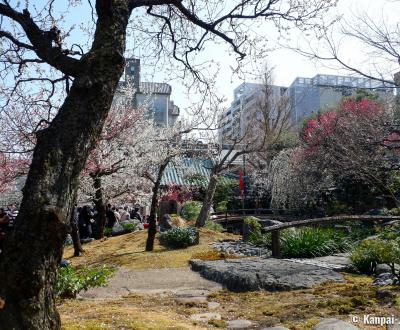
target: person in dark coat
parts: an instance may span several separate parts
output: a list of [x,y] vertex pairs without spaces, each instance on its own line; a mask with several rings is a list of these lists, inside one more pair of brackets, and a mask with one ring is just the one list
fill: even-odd
[[136,219],[140,221],[140,222],[144,222],[143,221],[142,215],[139,212],[139,208],[135,207],[130,213],[130,219]]
[[106,215],[106,219],[107,219],[105,227],[108,228],[112,229],[117,220],[116,216],[113,210],[112,209],[111,204],[108,204],[107,207]]
[[92,226],[92,220],[94,216],[89,206],[85,205],[81,210],[79,216],[79,227],[80,237],[81,239],[86,238],[90,238],[92,235],[92,229],[91,224]]
[[163,215],[162,219],[159,224],[160,229],[160,233],[161,232],[167,231],[173,228],[172,220],[169,214],[164,214],[164,217]]

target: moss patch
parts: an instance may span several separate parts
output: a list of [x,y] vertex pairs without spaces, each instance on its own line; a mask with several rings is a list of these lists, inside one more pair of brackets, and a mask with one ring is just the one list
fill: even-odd
[[[372,314],[378,316],[396,315],[400,318],[400,310],[396,306],[396,301],[385,303],[376,299],[376,292],[379,288],[372,286],[372,281],[369,277],[346,275],[347,283],[329,283],[317,286],[312,289],[269,293],[263,292],[234,293],[223,291],[212,294],[212,298],[223,305],[226,312],[225,318],[231,319],[242,318],[256,321],[263,326],[275,326],[280,324],[292,329],[310,329],[323,318],[334,317],[349,321],[349,315],[357,315]],[[400,293],[399,288],[392,287],[388,289],[397,295]]]
[[228,254],[214,250],[209,250],[198,253],[196,253],[192,255],[192,259],[197,259],[210,261],[215,260],[233,259],[237,259],[240,258],[236,256],[231,254]]
[[[126,296],[121,299],[101,301],[73,300],[62,302],[59,308],[61,313],[65,330],[83,329],[206,329],[225,328],[228,320],[243,318],[251,320],[261,327],[282,325],[295,330],[303,330],[312,329],[322,318],[333,317],[349,322],[349,315],[358,315],[371,314],[377,316],[383,316],[394,315],[400,318],[400,309],[396,304],[396,298],[400,296],[400,289],[395,287],[384,288],[394,293],[393,301],[384,302],[377,299],[376,291],[383,289],[372,286],[371,278],[359,276],[346,275],[347,283],[329,283],[309,289],[286,292],[258,292],[236,293],[224,291],[217,292],[209,296],[208,300],[221,303],[214,311],[222,315],[222,320],[205,323],[191,321],[190,316],[196,313],[203,313],[208,311],[207,305],[203,304],[184,305],[176,302],[172,294],[165,294],[161,296],[136,294]],[[381,329],[376,327],[361,326],[365,329]]]
[[62,330],[91,330],[114,329],[129,329],[160,330],[169,329],[173,330],[190,329],[206,329],[203,327],[195,326],[188,320],[183,317],[180,317],[157,306],[153,306],[153,308],[145,309],[141,306],[140,302],[135,299],[125,298],[127,299],[100,301],[80,301],[76,300],[64,301],[59,308],[63,325]]

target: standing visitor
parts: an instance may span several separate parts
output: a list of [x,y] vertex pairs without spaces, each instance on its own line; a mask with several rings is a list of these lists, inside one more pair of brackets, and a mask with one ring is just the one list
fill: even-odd
[[130,215],[128,211],[128,207],[126,205],[121,211],[121,221],[126,221],[130,219]]
[[142,215],[139,212],[139,208],[137,207],[136,207],[131,211],[130,218],[131,219],[136,219],[140,221],[140,222],[144,222],[143,221]]
[[117,221],[115,214],[112,209],[111,204],[108,204],[107,206],[106,217],[107,221],[106,222],[106,226],[104,227],[112,229],[114,225]]

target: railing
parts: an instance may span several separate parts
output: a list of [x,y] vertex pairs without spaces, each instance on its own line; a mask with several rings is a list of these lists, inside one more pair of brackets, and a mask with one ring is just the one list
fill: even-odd
[[282,213],[286,211],[282,209],[271,209],[259,208],[253,209],[255,208],[251,209],[239,209],[222,211],[210,213],[210,215],[213,219],[218,221],[222,220],[227,221],[231,218],[236,218],[240,216],[257,215],[270,215],[278,213]]
[[272,238],[272,256],[278,259],[281,255],[280,250],[280,231],[284,229],[319,224],[328,223],[332,223],[350,221],[387,221],[389,220],[396,221],[400,220],[400,216],[380,216],[362,215],[354,216],[343,216],[329,217],[309,219],[303,220],[284,223],[264,228],[263,231],[265,233],[271,232]]

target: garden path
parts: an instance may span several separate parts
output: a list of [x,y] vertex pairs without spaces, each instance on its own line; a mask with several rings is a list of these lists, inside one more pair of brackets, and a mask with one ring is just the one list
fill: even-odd
[[110,280],[106,287],[102,287],[94,288],[80,294],[82,298],[102,299],[107,298],[117,298],[132,293],[160,294],[165,293],[171,293],[178,296],[184,295],[195,296],[205,296],[212,292],[223,289],[221,285],[215,282],[210,281],[203,278],[197,273],[192,271],[188,268],[160,269],[136,270],[132,270],[122,267],[120,267],[114,276]]

